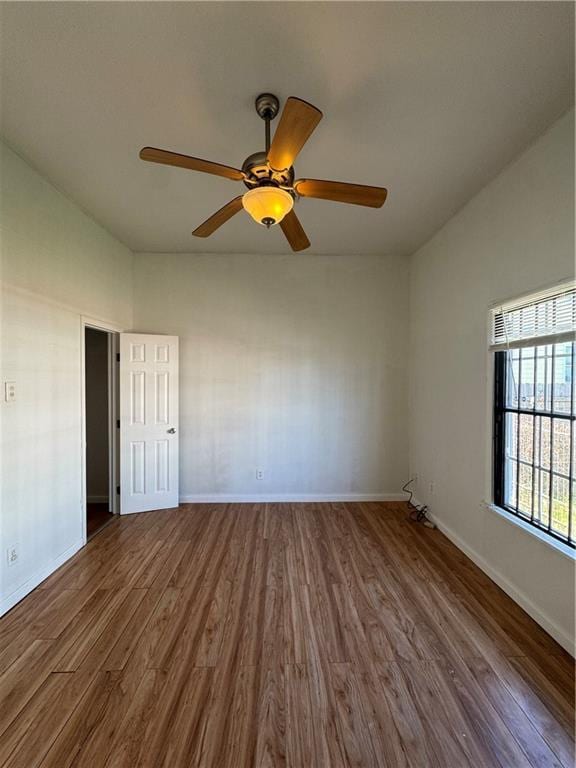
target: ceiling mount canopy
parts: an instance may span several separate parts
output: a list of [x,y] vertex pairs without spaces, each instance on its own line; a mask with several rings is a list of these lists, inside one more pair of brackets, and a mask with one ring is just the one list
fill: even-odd
[[192,234],[199,237],[207,237],[243,208],[258,223],[268,228],[279,224],[292,249],[298,251],[309,247],[310,243],[293,209],[295,200],[308,197],[378,208],[382,206],[388,196],[385,188],[331,181],[308,179],[295,179],[293,163],[323,117],[322,112],[304,100],[294,97],[287,98],[274,137],[270,140],[270,125],[279,113],[280,101],[274,94],[264,93],[256,97],[255,106],[258,115],[265,121],[265,151],[256,152],[247,158],[240,169],[161,149],[146,147],[140,151],[140,158],[144,160],[212,174],[235,181],[243,181],[248,190],[244,195],[236,197],[199,226]]

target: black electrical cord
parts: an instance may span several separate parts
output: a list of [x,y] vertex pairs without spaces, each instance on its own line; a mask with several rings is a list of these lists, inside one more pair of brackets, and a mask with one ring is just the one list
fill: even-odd
[[427,516],[429,506],[425,505],[420,506],[413,503],[413,492],[409,486],[414,482],[414,478],[410,478],[401,489],[410,495],[407,502],[409,509],[409,516],[411,520],[418,523],[422,523],[428,527],[433,528],[436,526],[431,522]]

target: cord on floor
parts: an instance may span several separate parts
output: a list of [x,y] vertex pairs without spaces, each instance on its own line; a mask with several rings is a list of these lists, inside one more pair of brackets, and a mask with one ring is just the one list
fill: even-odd
[[409,494],[408,504],[409,510],[409,517],[414,522],[421,523],[427,527],[432,529],[436,528],[435,524],[427,517],[428,511],[428,505],[418,505],[413,502],[413,491],[409,488],[414,481],[413,477],[403,486],[402,490]]

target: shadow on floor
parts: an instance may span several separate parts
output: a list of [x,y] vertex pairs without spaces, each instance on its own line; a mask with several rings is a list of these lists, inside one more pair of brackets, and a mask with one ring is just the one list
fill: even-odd
[[108,502],[104,503],[87,503],[87,538],[89,539],[98,532],[114,518],[114,514],[108,511]]

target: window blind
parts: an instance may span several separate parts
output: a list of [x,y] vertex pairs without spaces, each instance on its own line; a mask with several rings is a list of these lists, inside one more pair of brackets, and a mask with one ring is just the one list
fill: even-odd
[[576,284],[572,283],[544,292],[496,307],[491,310],[491,349],[495,350],[530,346],[574,340],[576,336]]

